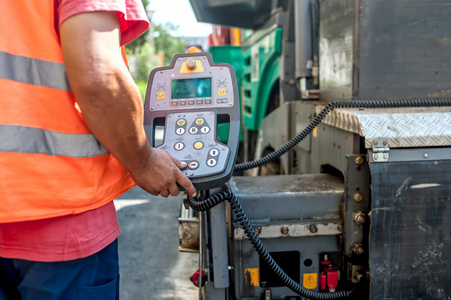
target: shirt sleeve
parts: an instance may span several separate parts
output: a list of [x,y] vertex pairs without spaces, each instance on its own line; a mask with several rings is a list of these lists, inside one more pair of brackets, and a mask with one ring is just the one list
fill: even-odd
[[124,45],[134,40],[148,29],[149,25],[149,21],[142,3],[141,0],[112,0],[108,1],[100,0],[56,0],[58,7],[58,26],[60,26],[64,20],[76,14],[89,12],[106,11],[116,12],[118,16],[121,32],[121,45]]

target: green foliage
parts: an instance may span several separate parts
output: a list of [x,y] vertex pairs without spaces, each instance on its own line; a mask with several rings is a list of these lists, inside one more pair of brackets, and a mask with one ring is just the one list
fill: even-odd
[[143,102],[144,103],[145,96],[147,87],[147,82],[148,84],[147,80],[145,81],[136,81],[136,83],[140,92]]
[[[183,53],[185,45],[181,38],[172,36],[172,33],[177,30],[177,26],[169,22],[165,24],[154,24],[152,21],[151,30],[148,30],[132,42],[126,45],[127,57],[129,58],[130,70],[144,100],[149,76],[150,72],[155,68],[161,66],[161,63],[168,65],[171,61],[174,54]],[[156,54],[161,52],[164,53],[165,62],[162,62],[158,59]],[[146,11],[150,0],[142,0],[144,6]],[[153,37],[149,35],[153,32]],[[153,41],[154,47],[152,45],[151,41]]]
[[141,47],[137,49],[137,51],[134,56],[135,60],[134,65],[134,79],[138,81],[147,81],[151,70],[159,66],[159,64],[155,53],[155,49],[151,46],[150,42],[146,41]]
[[148,79],[151,71],[160,65],[156,56],[154,48],[151,46],[150,42],[146,41],[141,47],[137,49],[135,54],[132,57],[130,67],[132,71],[133,77],[136,82],[141,94],[143,100],[144,100]]
[[145,42],[149,40],[149,30],[147,30],[137,38],[131,42],[126,45],[126,48],[127,54],[134,54],[143,46]]
[[183,53],[185,45],[181,38],[172,36],[171,33],[179,27],[169,22],[165,24],[154,24],[154,33],[155,49],[157,53],[160,51],[164,52],[165,56],[165,63],[166,65],[170,63],[174,54]]

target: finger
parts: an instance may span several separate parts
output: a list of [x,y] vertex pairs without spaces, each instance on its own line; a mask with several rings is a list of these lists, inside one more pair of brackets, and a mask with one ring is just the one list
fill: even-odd
[[148,193],[154,196],[158,196],[159,194],[159,192],[155,190],[151,189],[148,189],[144,188]]
[[177,196],[180,192],[180,191],[177,185],[175,183],[173,186],[172,184],[169,188],[169,193],[173,196]]
[[171,156],[171,157],[173,161],[179,169],[183,169],[187,167],[187,163],[185,162],[180,161],[177,159]]
[[162,190],[161,192],[160,190],[160,195],[165,198],[166,198],[170,195],[169,194],[168,190]]
[[193,197],[196,197],[196,189],[191,182],[188,177],[186,177],[183,173],[179,172],[179,176],[177,178],[177,182],[185,189],[187,193]]

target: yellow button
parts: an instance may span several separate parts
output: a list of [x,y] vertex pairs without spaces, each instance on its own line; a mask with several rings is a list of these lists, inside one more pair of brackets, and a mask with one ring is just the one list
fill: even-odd
[[197,118],[196,120],[196,124],[201,125],[204,123],[204,119],[202,118]]
[[218,89],[218,95],[221,96],[227,95],[226,94],[226,89]]
[[315,289],[317,286],[317,274],[315,273],[305,273],[303,276],[303,287],[307,289]]
[[204,145],[203,142],[198,141],[198,143],[197,141],[194,145],[194,148],[197,150],[202,149]]
[[157,94],[157,98],[160,99],[164,99],[165,97],[165,92],[160,92]]
[[184,119],[180,119],[178,120],[177,121],[177,125],[181,126],[185,125],[186,121]]

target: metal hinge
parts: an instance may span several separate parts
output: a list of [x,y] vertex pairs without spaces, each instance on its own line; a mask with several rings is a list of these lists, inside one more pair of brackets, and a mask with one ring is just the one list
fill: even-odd
[[389,151],[390,149],[388,145],[388,140],[385,138],[376,138],[373,140],[372,147],[372,157],[374,162],[387,162],[389,159]]

